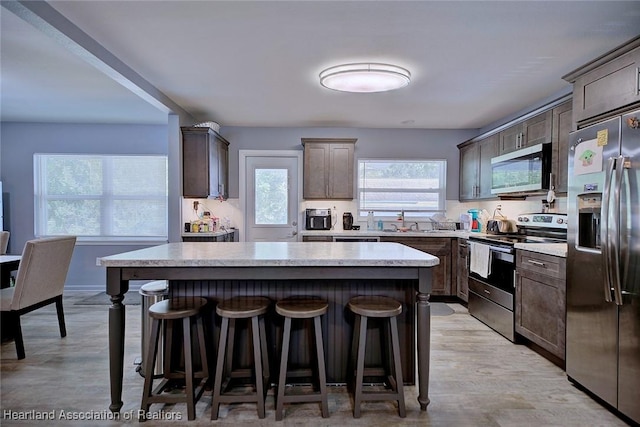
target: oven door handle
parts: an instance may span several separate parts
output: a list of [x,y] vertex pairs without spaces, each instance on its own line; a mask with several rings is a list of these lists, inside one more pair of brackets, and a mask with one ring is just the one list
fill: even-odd
[[493,251],[511,254],[513,253],[513,248],[509,248],[494,246],[489,246],[490,250]]

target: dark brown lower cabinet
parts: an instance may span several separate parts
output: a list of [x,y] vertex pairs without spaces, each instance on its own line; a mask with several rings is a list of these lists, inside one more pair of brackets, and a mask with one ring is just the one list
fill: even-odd
[[516,282],[515,331],[519,334],[563,361],[565,360],[566,301],[566,258],[559,257],[522,250],[517,250],[516,264],[517,278]]
[[397,242],[438,257],[440,261],[439,265],[432,268],[433,280],[432,295],[456,295],[452,290],[452,242],[453,238],[413,237],[393,237],[381,236],[380,242]]
[[456,281],[456,295],[465,302],[468,302],[468,284],[469,262],[469,249],[467,240],[459,238],[457,241],[457,248],[454,248],[454,251],[457,250],[457,259],[456,268],[457,272]]
[[193,233],[193,236],[183,236],[182,238],[183,242],[233,242],[238,241],[238,230],[234,230],[222,235],[212,236],[200,235],[199,237],[198,233]]

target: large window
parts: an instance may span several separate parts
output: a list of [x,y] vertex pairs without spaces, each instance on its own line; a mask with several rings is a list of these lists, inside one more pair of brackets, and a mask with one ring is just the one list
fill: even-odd
[[402,211],[406,212],[404,217],[423,218],[445,211],[446,191],[446,160],[386,160],[378,159],[372,160],[360,159],[358,163],[358,183],[359,215],[361,219],[367,216],[368,211],[373,211],[376,217],[393,217]]
[[35,236],[75,235],[82,241],[166,241],[168,228],[167,193],[167,157],[147,155],[80,155],[36,154],[34,160],[35,228]]

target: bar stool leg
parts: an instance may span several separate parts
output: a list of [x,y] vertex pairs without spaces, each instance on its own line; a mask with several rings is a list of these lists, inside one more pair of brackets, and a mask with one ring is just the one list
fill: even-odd
[[[147,413],[150,407],[149,399],[152,395],[153,377],[153,371],[157,354],[157,345],[158,345],[161,320],[153,319],[152,322],[151,333],[151,337],[153,337],[153,342],[148,346],[147,351],[146,359],[148,362],[144,364],[145,378],[143,388],[143,397],[141,405],[141,410],[145,413]],[[145,416],[141,417],[143,421]]]
[[347,383],[348,388],[353,392],[355,391],[355,376],[357,361],[357,352],[359,340],[360,326],[360,315],[355,315],[355,320],[353,332],[353,336],[351,348],[351,355],[350,359],[348,372]]
[[278,384],[276,402],[276,420],[280,422],[283,418],[284,399],[286,384],[286,377],[290,340],[291,323],[292,321],[290,317],[285,317],[282,344],[282,351]]
[[191,344],[191,319],[189,318],[182,319],[183,333],[183,344],[185,364],[185,390],[187,401],[187,408],[188,420],[195,420],[195,404],[194,399],[193,376],[192,351]]
[[270,369],[269,356],[266,338],[266,333],[265,320],[263,316],[260,316],[258,322],[259,320],[260,332],[261,346],[263,369],[263,376],[265,380],[265,388],[264,392],[266,395],[266,392],[269,387]]
[[403,418],[406,417],[406,413],[404,397],[404,390],[403,379],[398,332],[396,316],[389,318],[391,333],[391,338],[393,350],[394,368],[394,377],[396,384],[396,391],[398,395],[398,406],[399,416]]
[[314,319],[314,332],[316,341],[316,345],[318,369],[318,375],[319,387],[321,395],[321,409],[323,418],[328,418],[329,414],[327,393],[326,380],[326,373],[323,342],[320,316],[316,316]]
[[229,327],[229,318],[222,318],[221,328],[219,342],[219,346],[217,358],[214,384],[212,400],[211,420],[217,420],[218,416],[220,401],[222,380],[225,361],[227,343]]
[[255,316],[251,318],[251,327],[253,338],[253,348],[255,369],[257,401],[257,410],[259,418],[261,419],[265,418],[265,410],[264,381],[261,350],[262,346],[260,336],[260,330],[258,318],[259,317]]
[[367,328],[367,316],[360,316],[359,334],[358,343],[356,375],[355,385],[354,406],[354,412],[353,414],[354,418],[360,418],[360,407],[362,400],[365,353]]
[[203,322],[202,317],[199,316],[196,320],[196,327],[198,335],[198,340],[200,351],[201,365],[201,369],[203,378],[209,378],[209,371],[208,367],[209,365],[207,357],[206,344]]

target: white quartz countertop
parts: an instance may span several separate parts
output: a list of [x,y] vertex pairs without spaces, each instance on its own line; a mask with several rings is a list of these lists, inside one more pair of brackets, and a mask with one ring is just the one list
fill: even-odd
[[392,267],[430,267],[440,264],[437,257],[398,243],[384,242],[184,242],[166,244],[129,252],[98,258],[97,265],[107,267],[280,267],[284,266],[299,267],[313,266]]
[[349,237],[361,237],[365,238],[372,237],[438,237],[468,238],[471,233],[469,231],[451,230],[439,230],[413,231],[400,232],[398,231],[382,231],[376,230],[372,231],[362,230],[304,230],[299,233],[303,236],[326,236]]
[[517,249],[520,249],[538,253],[562,257],[566,258],[567,254],[568,248],[566,243],[517,243],[513,246]]

